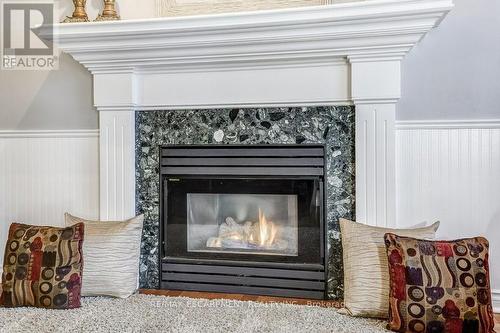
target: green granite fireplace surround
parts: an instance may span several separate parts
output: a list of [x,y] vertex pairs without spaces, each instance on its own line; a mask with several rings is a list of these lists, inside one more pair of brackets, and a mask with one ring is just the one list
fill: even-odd
[[159,288],[158,240],[160,213],[159,208],[159,147],[163,145],[182,144],[212,144],[216,145],[247,144],[307,144],[316,143],[325,144],[327,155],[326,197],[328,236],[328,248],[330,260],[328,267],[328,293],[330,298],[339,299],[343,297],[343,285],[342,254],[338,220],[341,217],[350,219],[354,217],[355,198],[354,113],[354,106],[320,106],[314,107],[223,109],[142,111],[136,113],[136,213],[145,213],[145,220],[141,250],[140,283],[141,288]]

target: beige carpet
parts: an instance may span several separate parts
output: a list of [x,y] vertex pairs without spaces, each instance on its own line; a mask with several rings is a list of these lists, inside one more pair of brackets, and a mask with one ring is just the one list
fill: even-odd
[[374,333],[385,332],[385,322],[366,319],[356,319],[338,314],[336,309],[287,304],[246,302],[229,300],[212,300],[144,295],[135,295],[126,300],[106,298],[84,298],[82,308],[75,310],[50,310],[30,308],[22,308],[12,309],[0,308],[0,332],[148,332],[201,332],[205,333],[214,332],[305,332]]

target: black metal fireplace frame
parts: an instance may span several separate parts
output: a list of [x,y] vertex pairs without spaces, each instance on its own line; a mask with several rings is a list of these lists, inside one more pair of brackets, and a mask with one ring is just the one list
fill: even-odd
[[[325,185],[326,161],[325,146],[320,144],[302,144],[300,145],[169,145],[160,147],[160,212],[159,253],[160,289],[186,290],[252,294],[316,299],[327,298],[328,254],[327,245]],[[207,178],[217,178],[251,176],[262,178],[269,177],[320,178],[320,240],[321,264],[297,263],[283,263],[256,261],[242,261],[169,257],[165,253],[165,226],[167,215],[165,190],[167,177],[202,177]],[[183,159],[172,164],[171,156]],[[213,163],[214,158],[225,163]],[[204,165],[199,164],[204,159]]]

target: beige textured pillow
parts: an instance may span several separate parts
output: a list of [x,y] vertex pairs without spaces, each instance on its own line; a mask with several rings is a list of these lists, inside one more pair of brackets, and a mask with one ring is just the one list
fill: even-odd
[[65,221],[67,226],[82,222],[85,224],[83,250],[84,264],[82,282],[82,296],[109,296],[125,298],[135,293],[138,288],[139,268],[140,246],[144,216],[141,215],[123,222],[112,221],[88,221],[65,213]]
[[427,239],[433,239],[440,223],[437,222],[429,226],[415,229],[395,229],[375,227],[340,218],[340,225],[342,237],[344,274],[344,312],[354,316],[381,318],[388,318],[389,306],[389,279],[388,264],[384,239],[385,233],[396,233],[402,236]]

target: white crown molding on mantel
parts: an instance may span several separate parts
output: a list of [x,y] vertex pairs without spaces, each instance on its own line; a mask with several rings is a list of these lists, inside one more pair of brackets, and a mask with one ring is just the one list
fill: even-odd
[[[135,111],[188,108],[193,109],[235,107],[326,105],[337,104],[354,104],[356,108],[356,211],[358,221],[375,225],[392,226],[395,220],[395,106],[400,97],[401,83],[400,61],[427,32],[438,25],[453,6],[453,0],[370,0],[322,6],[199,16],[91,23],[56,24],[54,39],[60,48],[86,67],[94,76],[94,103],[100,114],[100,175],[101,219],[127,218],[135,213],[135,149]],[[42,30],[42,36],[52,38],[48,32]]]
[[233,69],[249,66],[253,68],[275,64],[279,66],[325,62],[330,63],[332,59],[349,57],[349,61],[371,61],[379,59],[401,59],[431,28],[435,27],[452,7],[452,0],[374,0],[368,1],[312,7],[215,15],[92,23],[57,24],[56,38],[60,48],[71,55],[93,73],[141,72],[146,71],[168,71],[219,70],[226,67]]

